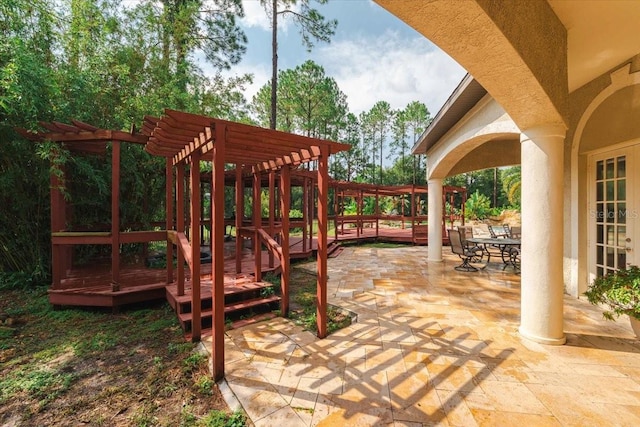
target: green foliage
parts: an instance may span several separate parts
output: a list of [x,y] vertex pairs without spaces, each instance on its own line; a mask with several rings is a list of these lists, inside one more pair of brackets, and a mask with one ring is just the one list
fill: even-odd
[[503,189],[509,202],[511,206],[520,206],[521,200],[521,166],[516,166],[503,170],[501,173]]
[[243,412],[237,411],[230,414],[223,411],[214,410],[208,413],[208,414],[196,423],[197,427],[242,427],[246,426],[247,420]]
[[[0,3],[0,26],[3,36],[0,40],[0,132],[3,148],[0,152],[0,202],[4,208],[0,220],[0,273],[24,272],[32,284],[49,281],[50,255],[49,172],[64,180],[64,196],[74,208],[68,229],[105,229],[110,223],[110,158],[71,155],[57,144],[26,141],[16,133],[15,128],[39,130],[38,121],[68,121],[73,118],[107,129],[130,129],[134,124],[138,129],[144,115],[159,115],[165,107],[247,121],[247,108],[241,90],[252,80],[248,75],[224,79],[218,71],[238,62],[245,50],[246,38],[235,21],[243,14],[240,0],[212,0],[206,10],[200,10],[201,2],[139,2],[124,10],[118,1],[91,1],[14,0]],[[162,219],[164,194],[164,159],[146,154],[140,145],[122,144],[122,186],[121,220],[126,229],[145,229],[151,221]],[[215,74],[209,78],[199,69],[192,54],[197,48],[204,53]],[[76,252],[76,260],[87,260],[104,252],[105,248],[86,246]],[[16,278],[1,278],[2,287]],[[137,250],[141,245],[129,245],[124,251]]]
[[192,373],[201,367],[206,365],[207,361],[207,356],[201,353],[193,353],[184,360],[182,369],[184,373]]
[[484,219],[489,215],[491,203],[488,197],[476,190],[467,200],[465,204],[465,216],[469,219]]
[[614,320],[621,315],[625,314],[640,320],[640,268],[636,266],[630,266],[630,267],[598,277],[591,283],[585,294],[589,302],[595,305],[602,304],[609,308],[603,312],[603,317],[609,320]]

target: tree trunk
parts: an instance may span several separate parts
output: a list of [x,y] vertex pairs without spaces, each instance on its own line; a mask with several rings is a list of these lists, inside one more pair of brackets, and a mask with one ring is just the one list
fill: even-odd
[[277,0],[272,0],[272,74],[271,97],[271,104],[270,129],[276,129],[277,99],[277,83],[278,61],[277,29]]

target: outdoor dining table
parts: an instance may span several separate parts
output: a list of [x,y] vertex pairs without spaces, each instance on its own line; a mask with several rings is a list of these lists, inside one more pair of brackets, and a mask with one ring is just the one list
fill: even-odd
[[505,266],[510,265],[517,269],[518,267],[512,256],[512,252],[508,250],[508,248],[515,247],[520,247],[521,243],[521,239],[503,238],[468,238],[467,242],[473,243],[477,245],[482,245],[483,252],[488,256],[487,263],[490,262],[491,255],[488,249],[489,245],[499,249],[501,253],[502,260]]

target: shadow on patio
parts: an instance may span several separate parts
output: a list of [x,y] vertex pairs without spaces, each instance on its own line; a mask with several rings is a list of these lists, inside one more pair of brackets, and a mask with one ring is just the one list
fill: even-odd
[[[226,381],[219,385],[230,401],[234,396],[256,426],[375,425],[638,425],[640,421],[640,345],[626,323],[605,322],[596,308],[581,300],[565,297],[565,328],[569,344],[558,347],[549,347],[522,340],[517,333],[520,306],[519,277],[511,271],[492,267],[477,273],[460,273],[452,270],[458,260],[446,254],[444,263],[426,263],[426,247],[387,249],[353,246],[329,261],[329,302],[357,313],[357,322],[321,340],[285,319],[280,318],[228,332],[226,340]],[[314,269],[315,263],[300,267]]]

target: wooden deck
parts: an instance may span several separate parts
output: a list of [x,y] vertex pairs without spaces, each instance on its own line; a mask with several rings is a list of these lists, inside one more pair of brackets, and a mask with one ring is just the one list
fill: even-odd
[[[165,287],[169,284],[166,277],[166,270],[162,268],[148,268],[141,264],[121,267],[119,289],[113,292],[111,284],[111,272],[107,262],[69,270],[59,286],[49,290],[49,300],[51,304],[59,306],[82,306],[115,307],[133,303],[165,298]],[[354,228],[345,228],[344,233],[339,233],[336,240],[334,232],[328,237],[329,256],[339,254],[339,243],[344,242],[373,240],[413,244],[412,228],[388,227],[379,227],[377,234],[375,227],[364,227],[359,232]],[[290,258],[297,259],[312,257],[317,250],[317,240],[307,238],[303,244],[302,237],[294,236],[290,238]],[[225,274],[236,274],[235,244],[232,240],[226,244]],[[242,253],[240,274],[254,274],[254,258],[250,248],[245,248]],[[279,271],[280,266],[277,257],[270,263],[268,251],[262,251],[261,268],[262,273]],[[203,283],[211,279],[211,264],[204,262],[201,267],[201,274]],[[208,252],[208,247],[203,247],[203,252]]]

